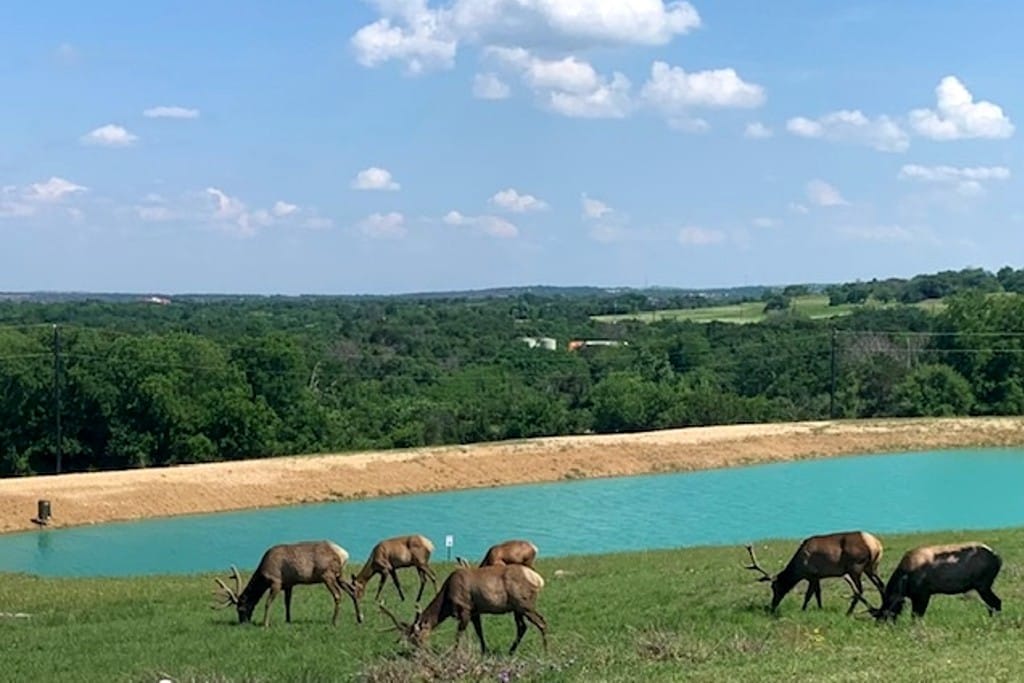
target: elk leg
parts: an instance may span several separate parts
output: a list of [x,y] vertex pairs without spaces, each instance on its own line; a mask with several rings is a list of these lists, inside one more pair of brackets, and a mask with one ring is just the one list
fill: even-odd
[[544,652],[547,653],[547,647],[546,632],[547,626],[546,621],[542,615],[534,610],[526,610],[523,614],[527,620],[534,624],[541,634]]
[[399,594],[400,600],[404,601],[404,594],[400,585],[397,575],[397,571],[393,568],[389,569],[389,573],[395,586]]
[[424,589],[425,589],[426,577],[424,570],[420,567],[416,567],[419,577],[420,581],[420,585],[416,600],[417,604],[421,600]]
[[855,593],[851,600],[849,607],[846,614],[848,616],[853,612],[857,604],[863,596],[863,585],[860,574],[849,574],[850,584],[854,587]]
[[332,626],[336,625],[338,615],[340,606],[341,592],[340,588],[337,584],[336,579],[325,576],[324,579],[324,583],[326,587],[331,594],[334,602],[334,608],[332,618]]
[[487,650],[482,627],[481,617],[479,613],[475,613],[471,615],[471,620],[473,625],[481,647],[481,653],[486,654]]
[[811,599],[815,592],[815,579],[808,579],[808,583],[803,603],[801,609],[805,611]]
[[994,616],[997,613],[1001,611],[1002,600],[992,591],[991,587],[988,588],[979,588],[977,591],[979,595],[989,608],[989,613]]
[[289,586],[283,589],[284,595],[286,615],[286,623],[291,623],[291,609],[292,587]]
[[823,609],[822,602],[821,585],[820,580],[815,580],[815,596],[818,608]]
[[923,617],[927,609],[931,596],[927,594],[922,595],[914,595],[910,597],[912,606],[912,614],[916,617]]
[[877,573],[872,571],[867,573],[868,578],[872,583],[878,590],[883,600],[885,591],[884,583]]
[[509,650],[509,655],[514,654],[524,635],[527,629],[527,625],[523,614],[515,611],[514,615],[516,626],[516,636]]
[[265,627],[269,626],[269,614],[271,605],[280,589],[280,587],[276,585],[271,585],[269,593],[265,605],[265,611],[263,625]]
[[386,571],[381,573],[381,578],[375,598],[375,600],[379,601],[380,595],[385,585],[387,579],[387,575]]
[[458,650],[462,635],[469,623],[470,619],[469,614],[464,611],[460,611],[457,617],[458,620],[455,643],[453,649]]

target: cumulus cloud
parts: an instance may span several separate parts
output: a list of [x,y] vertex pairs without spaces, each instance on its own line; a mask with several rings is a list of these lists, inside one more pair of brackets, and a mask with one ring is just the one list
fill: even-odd
[[687,226],[680,229],[677,237],[678,243],[688,246],[705,246],[719,244],[723,243],[726,239],[726,235],[723,231],[711,229],[707,229],[696,226]]
[[687,73],[683,68],[658,61],[652,64],[650,77],[641,90],[641,98],[656,108],[670,114],[687,111],[694,108],[752,108],[761,106],[765,100],[764,89],[759,85],[745,82],[733,68],[700,71]]
[[[269,209],[251,209],[242,200],[214,187],[207,187],[204,194],[213,202],[213,211],[205,217],[217,226],[244,237],[250,237],[256,234],[260,229],[280,224],[296,224],[294,218],[302,212],[301,207],[279,200]],[[312,216],[307,220],[307,224],[316,217]]]
[[747,124],[744,131],[744,137],[752,139],[764,139],[772,137],[774,134],[772,129],[760,122],[752,122]]
[[199,110],[192,108],[186,108],[178,106],[157,106],[143,110],[143,115],[148,118],[196,119],[200,116]]
[[549,49],[569,50],[584,47],[632,45],[661,45],[700,26],[700,16],[690,3],[679,0],[632,0],[628,3],[616,0],[450,0],[432,8],[425,0],[373,0],[381,18],[357,30],[351,41],[358,62],[371,68],[393,60],[404,63],[408,74],[419,74],[432,69],[451,68],[460,44],[542,46]]
[[71,195],[87,191],[87,188],[62,178],[55,176],[46,181],[30,184],[23,193],[24,199],[31,202],[48,203],[58,202]]
[[809,213],[809,210],[807,206],[801,203],[795,202],[790,202],[788,205],[788,209],[792,212],[797,214],[804,215]]
[[581,203],[583,215],[586,219],[598,220],[613,212],[612,208],[603,202],[597,199],[591,198],[584,194],[581,198]]
[[900,180],[910,180],[928,183],[951,185],[961,194],[970,196],[984,193],[983,183],[989,181],[1000,181],[1009,179],[1011,175],[1010,169],[1003,166],[979,167],[955,167],[946,165],[930,166],[907,164],[902,167],[899,173]]
[[81,137],[81,143],[89,145],[115,147],[125,147],[134,144],[139,138],[122,127],[114,124],[108,124],[93,130]]
[[278,200],[272,207],[270,211],[275,217],[282,217],[290,215],[299,210],[299,206],[280,200]]
[[510,222],[502,218],[490,215],[468,216],[453,210],[443,217],[443,222],[448,225],[469,228],[487,235],[498,238],[516,238],[518,234],[518,228]]
[[823,207],[827,207],[844,206],[850,203],[842,197],[838,189],[823,180],[816,179],[807,183],[806,188],[807,197],[813,204]]
[[975,101],[971,93],[956,76],[947,76],[941,80],[935,90],[937,102],[935,109],[915,109],[909,113],[910,124],[916,133],[933,140],[944,141],[972,138],[987,138],[998,139],[1011,137],[1015,128],[1000,106],[988,101]]
[[357,226],[362,233],[369,237],[381,239],[391,239],[404,237],[408,234],[405,225],[405,218],[403,214],[398,212],[390,212],[388,213],[373,213],[361,221]]
[[615,72],[610,77],[599,74],[590,63],[572,56],[551,60],[540,58],[522,48],[491,47],[486,51],[487,56],[497,60],[505,67],[517,72],[525,85],[532,90],[544,106],[557,113],[573,118],[624,118],[631,109],[631,82],[621,73]]
[[400,189],[400,184],[393,179],[392,175],[388,170],[378,167],[370,167],[359,172],[351,183],[351,188],[359,190],[380,190],[395,191]]
[[520,213],[543,210],[549,207],[547,203],[530,194],[521,194],[513,188],[508,188],[498,192],[490,198],[490,202],[496,206],[511,212]]
[[489,100],[499,100],[508,98],[510,95],[510,87],[496,74],[490,72],[475,74],[472,91],[475,98]]
[[830,141],[865,145],[880,151],[893,152],[904,152],[909,146],[909,136],[897,122],[886,116],[881,116],[871,119],[858,110],[838,110],[815,119],[803,117],[794,117],[787,121],[787,130],[794,135],[809,138],[818,138]]

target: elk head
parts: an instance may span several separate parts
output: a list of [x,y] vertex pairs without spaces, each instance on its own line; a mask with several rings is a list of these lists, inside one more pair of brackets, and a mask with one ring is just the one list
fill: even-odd
[[222,592],[220,596],[224,602],[213,606],[215,608],[224,608],[234,605],[238,612],[239,623],[245,623],[250,622],[254,606],[244,597],[241,585],[241,578],[237,569],[234,565],[231,565],[231,578],[234,580],[235,588],[233,589],[226,585],[219,577],[214,580],[219,586]]
[[780,594],[781,592],[778,580],[761,567],[758,562],[752,545],[745,545],[746,549],[751,561],[750,565],[743,565],[746,569],[758,572],[760,575],[756,580],[760,582],[770,582],[773,595],[770,610],[774,611],[784,596]]

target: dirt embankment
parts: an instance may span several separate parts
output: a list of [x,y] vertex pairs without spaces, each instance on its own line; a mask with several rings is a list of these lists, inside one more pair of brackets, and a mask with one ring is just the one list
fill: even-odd
[[562,480],[703,469],[837,455],[972,446],[1024,446],[1024,418],[953,418],[719,426],[616,435],[595,435],[536,439],[516,442],[337,455],[298,456],[142,470],[75,474],[0,480],[0,533],[32,528],[37,499],[50,499],[53,509],[52,527],[388,495]]

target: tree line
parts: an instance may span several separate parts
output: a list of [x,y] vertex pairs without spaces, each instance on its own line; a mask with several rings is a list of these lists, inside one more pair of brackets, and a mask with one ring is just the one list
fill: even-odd
[[[815,321],[783,309],[757,325],[673,321],[601,323],[590,317],[608,309],[610,293],[513,293],[488,297],[230,297],[176,300],[170,305],[89,301],[0,303],[0,476],[54,472],[58,414],[64,471],[142,467],[288,454],[465,443],[542,436],[750,422],[852,417],[1023,413],[1024,403],[1024,297],[984,286],[948,295],[943,311],[929,313],[914,306],[863,307],[842,318]],[[629,344],[567,351],[568,339],[608,339]],[[555,337],[558,349],[530,348],[519,339],[530,336]]]

